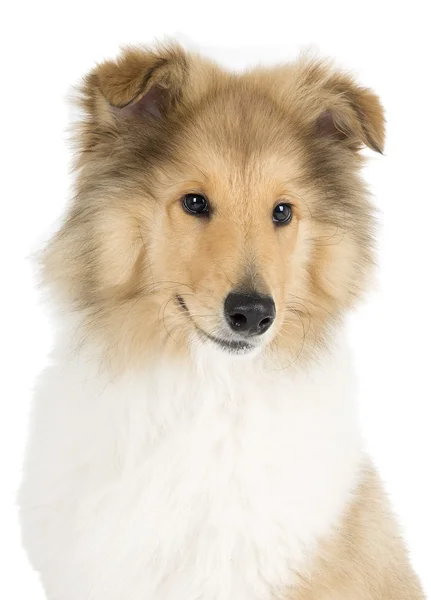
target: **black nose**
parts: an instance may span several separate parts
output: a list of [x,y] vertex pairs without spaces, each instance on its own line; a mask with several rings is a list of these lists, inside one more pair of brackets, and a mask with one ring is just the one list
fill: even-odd
[[263,296],[256,294],[252,294],[230,293],[225,300],[225,318],[232,330],[244,336],[253,336],[260,335],[267,331],[273,323],[275,316],[275,305],[273,299],[269,296]]

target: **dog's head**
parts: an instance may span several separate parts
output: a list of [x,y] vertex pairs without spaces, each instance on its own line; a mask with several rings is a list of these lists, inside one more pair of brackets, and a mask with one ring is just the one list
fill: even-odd
[[62,228],[48,247],[44,260],[47,279],[57,283],[64,297],[85,316],[85,327],[126,363],[162,351],[188,352],[195,342],[212,345],[222,352],[251,355],[262,347],[288,363],[322,345],[329,329],[363,292],[372,261],[372,211],[359,176],[362,159],[359,152],[364,145],[381,152],[384,139],[384,119],[378,98],[324,62],[301,60],[291,65],[232,74],[175,46],[154,51],[128,50],[115,62],[104,62],[86,77],[80,99],[86,115],[77,130],[78,149],[76,197]]

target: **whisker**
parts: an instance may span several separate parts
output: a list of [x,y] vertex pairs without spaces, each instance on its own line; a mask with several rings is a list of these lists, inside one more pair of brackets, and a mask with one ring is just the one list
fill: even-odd
[[144,251],[151,275],[153,281],[154,283],[154,275],[149,257],[148,250],[144,240],[140,226],[138,226],[138,229],[142,244],[142,246]]
[[290,292],[289,294],[294,298],[296,298],[302,302],[313,305],[322,310],[328,314],[330,314],[330,311],[326,308],[320,304],[312,300],[306,299],[303,298]]
[[[302,328],[302,332],[301,343],[300,347],[298,351],[291,362],[275,370],[280,371],[289,368],[295,364],[299,359],[299,358],[302,353],[305,346],[305,340],[310,328],[310,326],[305,330],[304,322],[300,315],[294,310],[290,310],[291,313],[296,316]],[[282,325],[279,330],[288,334],[291,332],[283,326],[285,322],[284,320]],[[279,349],[279,343],[276,340],[276,345]]]
[[166,309],[169,304],[173,299],[174,298],[171,298],[165,303],[162,315],[162,320],[165,330],[167,334],[174,343],[177,344],[179,343],[178,340],[175,340],[170,333],[166,325],[165,318],[165,313]]
[[221,270],[232,287],[232,288],[234,287],[234,283],[231,280],[222,266],[217,262],[213,260],[213,263]]

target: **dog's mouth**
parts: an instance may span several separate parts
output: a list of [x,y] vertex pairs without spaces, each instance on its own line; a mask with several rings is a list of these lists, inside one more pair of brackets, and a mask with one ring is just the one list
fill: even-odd
[[181,296],[177,295],[176,298],[177,303],[181,309],[185,312],[193,325],[198,335],[212,342],[225,351],[235,354],[245,354],[256,349],[256,345],[244,340],[238,340],[226,339],[211,335],[199,327],[195,322],[191,316],[187,306],[184,300]]

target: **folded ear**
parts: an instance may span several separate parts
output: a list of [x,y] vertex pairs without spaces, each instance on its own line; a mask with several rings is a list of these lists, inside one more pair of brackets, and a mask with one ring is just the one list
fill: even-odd
[[313,62],[305,65],[301,71],[302,84],[307,88],[307,97],[312,99],[313,111],[313,135],[332,139],[336,142],[345,144],[354,150],[359,150],[364,144],[375,151],[382,153],[384,148],[385,128],[384,111],[378,98],[371,90],[357,85],[351,76],[335,72],[325,62]]
[[128,48],[114,61],[107,61],[100,64],[85,77],[81,92],[81,103],[86,113],[84,128],[81,132],[85,146],[92,145],[116,134],[125,133],[130,126],[145,125],[150,128],[167,117],[180,100],[183,86],[187,77],[187,62],[185,52],[179,46],[162,46],[153,51],[137,48]]

